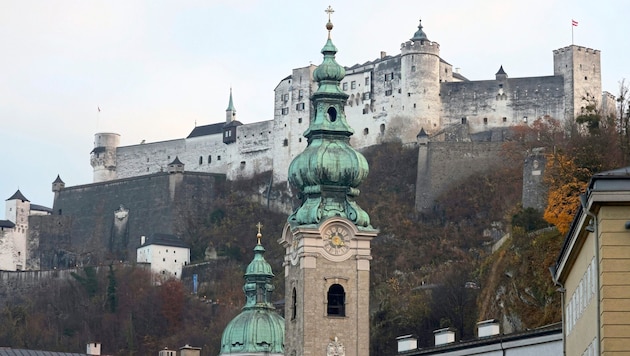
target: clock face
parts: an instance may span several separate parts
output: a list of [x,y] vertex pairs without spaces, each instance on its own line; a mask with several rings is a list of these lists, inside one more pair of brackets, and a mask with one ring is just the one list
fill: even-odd
[[340,255],[344,254],[349,251],[350,238],[350,234],[346,228],[338,226],[332,226],[325,230],[323,236],[323,246],[326,251],[332,255]]

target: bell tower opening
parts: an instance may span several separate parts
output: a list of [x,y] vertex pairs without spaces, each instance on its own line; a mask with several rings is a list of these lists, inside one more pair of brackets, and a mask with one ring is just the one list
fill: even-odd
[[327,315],[330,316],[341,317],[345,317],[345,291],[343,287],[339,284],[334,284],[328,289],[327,298]]

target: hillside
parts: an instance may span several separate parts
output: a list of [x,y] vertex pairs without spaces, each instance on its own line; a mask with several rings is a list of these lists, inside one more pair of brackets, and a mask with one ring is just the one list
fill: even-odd
[[[475,175],[454,186],[440,197],[437,210],[428,215],[418,215],[414,208],[417,150],[403,149],[400,144],[385,144],[363,152],[371,165],[369,177],[360,188],[359,204],[370,214],[373,226],[381,230],[379,237],[373,241],[371,292],[371,348],[374,355],[394,355],[396,350],[395,337],[411,333],[420,335],[420,346],[432,345],[432,330],[446,326],[456,327],[462,339],[474,338],[474,326],[477,321],[489,318],[503,319],[516,330],[538,326],[542,322],[558,321],[557,297],[545,271],[556,253],[559,236],[546,234],[531,238],[524,234],[513,233],[513,243],[508,242],[496,255],[489,254],[490,229],[508,231],[513,215],[518,212],[522,174],[518,164],[509,164],[483,175]],[[274,299],[281,301],[284,296],[282,260],[284,252],[276,242],[286,221],[286,214],[272,211],[252,200],[270,180],[266,174],[249,181],[228,182],[224,194],[205,209],[182,217],[186,222],[181,236],[192,245],[192,263],[205,261],[208,256],[218,256],[196,270],[206,270],[198,295],[190,295],[188,282],[173,281],[158,287],[150,285],[145,270],[120,265],[96,270],[87,268],[57,285],[25,295],[22,302],[3,306],[0,318],[0,345],[54,350],[81,351],[88,340],[101,340],[104,351],[121,355],[146,355],[164,347],[174,348],[187,344],[203,347],[203,355],[217,355],[221,333],[227,322],[239,312],[244,300],[242,272],[251,259],[256,235],[255,225],[259,220],[263,225],[263,243],[267,251],[266,256],[276,274]],[[271,194],[278,200],[288,198],[285,186],[276,186]],[[503,277],[509,272],[512,277],[508,283]]]

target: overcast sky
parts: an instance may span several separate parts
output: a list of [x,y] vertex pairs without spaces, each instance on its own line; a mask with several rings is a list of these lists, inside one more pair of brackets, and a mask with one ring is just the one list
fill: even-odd
[[0,0],[0,122],[2,163],[5,173],[0,176],[0,196],[4,201],[19,188],[32,203],[52,207],[51,183],[59,173],[68,187],[92,182],[89,154],[93,147],[94,132],[119,132],[123,145],[185,137],[195,126],[223,121],[231,86],[239,121],[246,123],[273,119],[273,90],[280,80],[291,73],[291,69],[321,62],[320,50],[326,41],[326,7],[330,4],[335,10],[333,40],[339,50],[337,61],[347,66],[376,59],[381,50],[393,55],[399,53],[400,44],[413,36],[420,17],[429,39],[440,43],[441,57],[471,80],[492,79],[501,64],[510,77],[553,75],[552,50],[571,44],[572,18],[580,23],[574,30],[575,44],[601,50],[603,89],[616,95],[621,78],[630,78],[626,24],[630,13],[630,1],[542,0],[518,1],[495,0],[471,1],[391,1],[251,0],[213,1],[110,0],[106,1]]

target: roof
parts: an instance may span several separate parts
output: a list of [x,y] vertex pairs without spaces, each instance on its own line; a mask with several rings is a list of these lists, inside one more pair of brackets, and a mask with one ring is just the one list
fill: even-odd
[[7,199],[7,201],[12,200],[18,200],[27,201],[31,202],[21,193],[22,192],[18,189],[11,197]]
[[98,146],[100,147],[96,147],[89,153],[97,153],[95,154],[101,153],[106,151],[106,147],[102,146]]
[[57,177],[54,181],[53,184],[56,183],[64,183],[62,179],[61,180],[60,175],[57,175]]
[[225,123],[221,122],[223,123],[218,123],[200,126],[195,127],[188,136],[187,138],[190,138],[210,135],[222,133],[222,129],[225,124]]
[[183,164],[179,159],[177,155],[174,160],[170,163],[168,164],[171,165],[183,165]]
[[501,65],[498,71],[495,75],[505,75],[507,74],[504,70],[502,66],[503,65]]
[[1,348],[0,346],[0,356],[87,356],[87,354],[81,353],[54,352],[50,351],[43,351],[35,350],[21,349]]
[[0,228],[13,228],[15,225],[12,221],[8,220],[0,220]]
[[503,345],[512,341],[532,339],[546,336],[557,335],[558,339],[561,339],[562,331],[562,323],[557,323],[544,326],[538,328],[510,334],[501,334],[488,337],[478,338],[471,340],[454,342],[441,345],[408,351],[399,353],[401,355],[423,355],[427,354],[431,355],[436,354],[451,352],[458,350],[463,350],[495,344],[501,343]]
[[30,206],[30,210],[41,211],[47,212],[52,214],[53,210],[52,209],[41,205],[35,204],[31,204]]
[[157,245],[177,247],[189,248],[189,245],[175,235],[160,233],[154,233],[146,239],[145,243],[140,247],[151,245]]

